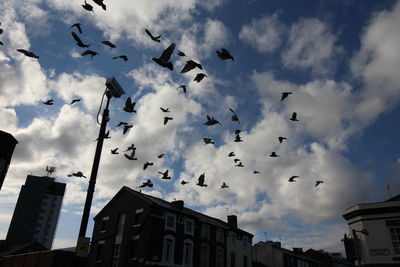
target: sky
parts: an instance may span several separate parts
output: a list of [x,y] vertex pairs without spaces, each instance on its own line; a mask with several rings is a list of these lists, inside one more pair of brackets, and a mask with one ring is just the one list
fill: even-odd
[[[70,247],[76,244],[89,179],[67,176],[78,171],[90,177],[99,128],[98,123],[105,103],[100,107],[107,77],[115,77],[127,94],[110,100],[110,119],[107,126],[111,136],[104,143],[87,235],[91,236],[94,216],[124,186],[136,189],[149,178],[154,188],[143,188],[142,192],[170,201],[183,199],[186,207],[226,221],[227,214],[237,214],[240,228],[254,234],[253,242],[267,239],[282,242],[282,246],[321,249],[332,252],[344,250],[341,240],[349,228],[342,216],[346,209],[358,203],[381,201],[400,193],[400,147],[398,138],[400,109],[400,1],[335,1],[190,0],[104,1],[106,11],[90,0],[93,12],[85,10],[79,1],[55,0],[2,0],[0,48],[0,129],[12,134],[18,141],[7,176],[0,193],[0,238],[5,239],[20,189],[28,174],[45,175],[46,166],[56,166],[55,178],[67,185],[53,248]],[[175,48],[170,58],[173,65],[172,71],[157,64],[152,58],[157,58],[174,42]],[[124,152],[131,144],[135,144],[137,160],[131,161],[124,157]],[[200,63],[202,68],[180,73],[188,60]],[[215,52],[223,48],[227,49],[235,60],[221,60]],[[129,96],[135,104],[136,113],[125,112],[123,108]],[[89,48],[78,47],[71,34],[73,30]],[[126,134],[117,125],[120,121],[133,125]],[[207,187],[196,186],[198,177],[204,173]],[[206,126],[207,116],[214,117],[221,124]],[[88,48],[100,54],[93,57],[80,55]],[[27,57],[16,49],[31,51],[40,58]],[[159,173],[167,170],[172,180],[162,180]],[[145,28],[159,38],[160,42],[153,41],[145,32]],[[193,81],[198,72],[207,75],[201,82]],[[110,40],[117,47],[111,49],[100,42]],[[235,142],[235,131],[239,128],[242,142]],[[81,22],[82,34],[70,26]],[[231,109],[237,114],[240,122],[232,121]],[[205,144],[202,138],[212,138],[214,144]],[[281,102],[282,92],[292,93]],[[297,113],[297,121],[290,121],[293,112]],[[154,163],[143,171],[145,161]],[[53,99],[53,105],[42,104],[48,99]],[[169,108],[170,113],[163,113],[159,107]],[[164,125],[164,116],[174,118]],[[291,176],[298,176],[295,182],[287,182]],[[119,148],[119,154],[113,155],[110,150]],[[128,61],[113,57],[127,55]],[[188,92],[176,88],[185,84]],[[279,144],[279,135],[288,138]],[[230,187],[220,189],[223,181]],[[70,104],[76,97],[82,101]],[[273,151],[280,157],[269,157]],[[234,152],[236,157],[228,157],[229,152]],[[324,182],[315,187],[317,179]],[[184,52],[186,56],[179,56],[178,51]],[[165,153],[164,159],[156,156]],[[183,179],[189,184],[180,185]],[[237,167],[240,161],[244,167]]]

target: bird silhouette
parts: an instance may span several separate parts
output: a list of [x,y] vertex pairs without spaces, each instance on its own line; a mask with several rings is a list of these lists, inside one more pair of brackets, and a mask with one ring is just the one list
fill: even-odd
[[136,103],[134,102],[132,102],[131,97],[128,97],[125,103],[125,105],[123,109],[125,111],[129,113],[133,113],[133,112],[137,113],[136,112],[134,109]]
[[146,168],[153,165],[153,163],[151,162],[146,161],[143,167],[143,171],[144,170],[148,169]]
[[239,134],[237,135],[236,136],[234,142],[243,142],[243,141],[240,136]]
[[170,69],[172,72],[173,68],[173,65],[170,59],[171,56],[175,47],[175,43],[172,43],[169,47],[164,50],[159,58],[152,58],[152,60],[159,64],[161,66]]
[[316,183],[315,182],[315,186],[316,188],[319,184],[324,183],[324,181],[319,180],[315,181]]
[[125,125],[123,129],[123,135],[125,135],[129,129],[133,127],[133,125]]
[[211,117],[207,115],[207,121],[203,124],[209,126],[217,124],[221,124],[220,125],[222,124],[213,117]]
[[188,182],[184,180],[182,180],[180,184],[183,185],[187,184]]
[[71,30],[73,27],[77,27],[76,28],[80,34],[82,34],[82,30],[81,25],[83,24],[77,23],[73,24],[70,28]]
[[150,179],[147,179],[147,181],[142,183],[143,184],[138,187],[140,188],[149,187],[153,187],[153,184]]
[[53,101],[55,100],[51,99],[48,99],[50,100],[47,100],[43,102],[42,103],[46,105],[53,105]]
[[234,157],[235,155],[235,153],[234,152],[230,152],[228,155],[228,157]]
[[220,188],[221,189],[228,188],[229,187],[224,181]]
[[287,98],[291,93],[292,95],[292,92],[282,92],[281,101],[282,101]]
[[284,142],[282,141],[288,138],[284,137],[280,137],[282,136],[278,137],[279,143],[280,143]]
[[110,139],[111,138],[110,135],[110,130],[109,130],[105,133],[104,138],[105,139]]
[[202,65],[192,60],[188,60],[190,61],[187,61],[185,65],[181,71],[181,73],[185,73],[197,67],[197,68],[202,69]]
[[165,108],[161,107],[159,108],[163,111],[162,112],[168,113],[166,112],[170,112],[169,108]]
[[197,185],[201,187],[207,187],[207,184],[204,184],[205,180],[205,173],[204,173],[199,176]]
[[73,99],[70,104],[71,105],[77,102],[81,101],[81,99]]
[[255,170],[254,169],[253,174],[259,174],[260,172]]
[[111,154],[115,154],[113,155],[119,154],[118,149],[119,148],[114,148],[116,149],[111,149]]
[[157,36],[153,36],[151,32],[149,30],[145,29],[146,34],[154,41],[156,42],[160,42],[160,39],[161,35]]
[[300,177],[298,176],[291,176],[288,181],[291,182],[295,182],[296,180],[295,179]]
[[127,122],[119,122],[116,127],[122,126],[123,125],[127,125]]
[[89,4],[85,1],[85,4],[81,6],[86,10],[89,11],[91,11],[93,12],[93,6]]
[[17,51],[25,55],[25,56],[34,58],[38,59],[40,57],[38,56],[32,52],[30,51],[28,51],[24,49],[18,49],[15,51]]
[[230,59],[233,61],[234,61],[234,58],[233,58],[228,50],[224,48],[221,48],[219,52],[218,49],[216,52],[218,56],[221,60]]
[[137,160],[136,156],[135,158],[136,149],[132,149],[134,150],[131,150],[131,154],[130,155],[126,154],[124,154],[125,157],[130,160]]
[[290,120],[295,121],[299,121],[297,118],[297,113],[295,112],[293,112],[291,117]]
[[124,60],[125,62],[128,61],[128,57],[125,55],[121,55],[113,57],[113,59],[117,59],[120,58]]
[[116,48],[116,45],[115,45],[109,41],[107,40],[100,42],[107,46],[111,48],[110,49]]
[[1,41],[0,40],[0,45],[3,46],[5,44]]
[[164,117],[164,123],[162,124],[166,125],[169,120],[173,120],[173,118],[171,117]]
[[169,176],[168,175],[169,170],[167,170],[163,173],[164,172],[157,172],[163,175],[162,176],[161,179],[167,179],[168,180],[172,178]]
[[194,81],[197,81],[199,83],[204,77],[208,77],[206,74],[202,73],[198,73],[194,79]]
[[277,152],[270,152],[272,153],[268,156],[273,157],[278,157],[280,156],[275,153]]
[[76,172],[72,172],[74,173],[68,175],[68,177],[70,177],[74,176],[75,177],[86,178],[88,177],[84,176],[84,174],[80,171]]
[[240,123],[239,119],[237,115],[234,110],[233,111],[230,107],[229,109],[233,114],[231,118],[232,121],[238,121],[236,122]]
[[100,6],[101,6],[103,10],[106,10],[106,6],[103,2],[103,0],[93,0],[93,2],[94,2]]
[[90,55],[91,57],[92,58],[97,55],[99,55],[98,53],[92,50],[88,50],[84,51],[81,55],[82,56]]
[[240,159],[236,158],[234,160],[235,163],[240,162]]
[[128,149],[123,152],[125,152],[133,150],[136,150],[136,148],[134,144],[132,144],[127,148]]
[[241,130],[237,130],[239,129],[235,130],[235,135],[237,135],[241,133],[243,131]]
[[234,166],[237,167],[243,167],[245,166],[241,163],[243,162],[238,162],[240,163]]
[[160,158],[163,158],[165,154],[160,154],[156,157]]
[[187,55],[185,53],[179,50],[177,54],[182,57],[185,57]]
[[80,47],[85,48],[91,46],[88,44],[84,44],[77,34],[76,33],[72,31],[71,34],[76,42],[76,44]]
[[185,95],[187,91],[187,89],[185,85],[181,85],[177,88],[176,89],[176,90],[180,89],[181,87],[184,93]]
[[214,143],[211,138],[203,138],[203,142],[206,144],[214,144]]

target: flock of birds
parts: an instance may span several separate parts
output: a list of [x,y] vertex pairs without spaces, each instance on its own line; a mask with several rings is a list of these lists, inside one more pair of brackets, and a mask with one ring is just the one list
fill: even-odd
[[[171,58],[176,46],[174,42],[163,51],[159,57],[153,57],[152,60],[159,65],[172,71],[174,70],[173,64]],[[86,49],[80,56],[89,56],[92,58],[100,54],[87,48],[91,45],[84,42],[76,32],[71,31],[71,34],[78,47]],[[192,60],[188,60],[180,72],[181,73],[186,73],[195,69],[203,70],[203,68],[201,64]],[[135,144],[132,144],[122,152],[126,159],[132,161],[137,161]],[[217,56],[222,60],[230,60],[234,61],[233,57],[227,49],[223,48],[216,51]],[[128,97],[125,102],[124,111],[128,113],[136,113],[135,106],[136,103],[132,101],[131,97]],[[235,167],[239,168],[244,167],[243,163],[240,159],[236,157],[235,152],[231,151],[227,156],[234,159]],[[218,120],[211,116],[207,115],[204,125],[209,126],[221,124]],[[125,122],[120,122],[115,126],[124,128],[122,131],[124,135],[134,126]],[[161,35],[155,36],[146,28],[145,32],[150,39],[157,43],[161,42]],[[16,50],[28,57],[40,58],[34,53],[21,48]],[[205,173],[202,173],[197,180],[197,185],[201,187],[207,187],[205,180]],[[200,83],[207,75],[202,72],[198,72],[193,80]],[[231,121],[240,123],[239,117],[233,109],[229,108],[229,110],[232,114]],[[163,180],[171,180],[171,176],[169,176],[169,170],[162,172],[158,172]],[[240,135],[242,130],[235,130],[235,137],[234,142],[244,142]],[[69,29],[75,28],[79,34],[83,33],[81,23],[75,23]],[[153,187],[152,181],[148,179],[137,188]],[[86,10],[90,12],[94,11],[93,6],[86,2],[81,6]],[[80,171],[68,175],[68,177],[77,177],[86,178],[86,176]],[[108,40],[100,42],[112,49],[118,47]],[[214,144],[213,138],[204,137],[203,141],[205,145]],[[282,92],[280,101],[284,101],[293,92]],[[106,7],[102,0],[93,0],[93,2],[100,6],[105,11]],[[126,55],[113,56],[113,59],[121,59],[124,61],[129,61]],[[165,125],[174,118],[165,114],[163,124]],[[288,119],[294,122],[299,122],[296,112]],[[143,166],[144,171],[155,163],[146,161]],[[187,85],[180,85],[177,90],[181,89],[185,95],[187,91]],[[169,107],[159,107],[164,114],[170,113]],[[54,100],[51,99],[41,102],[46,105],[53,105]],[[111,150],[111,154],[115,155],[119,155],[119,148],[115,148]],[[299,176],[293,175],[287,180],[294,183]],[[274,151],[268,155],[274,159],[280,156]],[[288,138],[279,135],[278,140],[280,144]],[[185,53],[179,50],[176,54],[181,57],[186,57]],[[71,99],[71,105],[82,100],[79,98]],[[320,180],[315,180],[315,188],[325,181]],[[219,188],[224,189],[229,187],[224,181]],[[110,131],[106,132],[104,139],[110,139]],[[156,155],[159,159],[163,158],[165,154]],[[181,184],[184,185],[190,182],[183,180],[182,179]],[[253,174],[259,174],[259,171],[254,169]],[[3,29],[0,29],[0,36],[3,32]],[[4,44],[0,40],[0,45]]]

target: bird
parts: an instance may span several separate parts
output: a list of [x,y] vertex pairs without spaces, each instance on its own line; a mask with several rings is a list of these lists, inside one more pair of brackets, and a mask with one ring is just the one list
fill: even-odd
[[132,144],[127,148],[128,149],[123,152],[126,152],[132,150],[136,150],[136,148],[134,144]]
[[292,92],[282,92],[281,101],[282,101],[287,98],[291,93],[292,95]]
[[93,6],[89,4],[85,1],[85,4],[81,6],[86,10],[89,11],[91,11],[93,12]]
[[119,154],[118,149],[119,148],[114,148],[116,149],[111,149],[111,154],[115,154],[113,155]]
[[103,0],[93,0],[93,2],[94,2],[100,6],[101,6],[103,10],[106,10],[106,6],[103,2]]
[[90,55],[91,57],[92,58],[97,55],[99,55],[98,53],[92,50],[88,50],[84,51],[81,55],[82,56]]
[[275,153],[277,152],[270,152],[272,153],[268,156],[273,157],[278,157],[280,156]]
[[199,176],[197,185],[201,187],[207,187],[207,184],[204,184],[205,178],[205,173],[204,173]]
[[130,155],[126,154],[124,154],[125,157],[130,160],[137,160],[137,158],[135,158],[136,149],[133,149]]
[[74,176],[75,177],[86,178],[88,177],[84,176],[84,174],[80,171],[73,173],[68,175],[68,177],[70,177]]
[[160,154],[156,157],[160,158],[163,158],[165,154]]
[[207,144],[214,144],[214,143],[211,138],[203,138],[204,143]]
[[171,117],[164,117],[164,125],[166,125],[169,120],[173,120],[173,118]]
[[138,187],[140,188],[149,187],[153,187],[153,185],[150,179],[147,179],[147,181],[142,183],[143,184]]
[[237,135],[241,133],[243,131],[241,130],[237,130],[239,129],[235,130],[235,135]]
[[110,130],[109,130],[105,133],[104,138],[105,139],[110,139],[111,138],[110,135]]
[[38,59],[40,57],[38,56],[32,52],[30,51],[28,51],[24,49],[18,49],[15,51],[17,51],[24,54],[25,56],[34,58]]
[[236,136],[234,142],[243,142],[243,141],[240,136],[239,134],[237,135]]
[[186,54],[180,50],[179,50],[177,54],[182,57],[186,56]]
[[278,137],[279,143],[280,143],[284,142],[282,141],[288,138],[284,137],[280,137],[282,136]]
[[228,155],[228,157],[234,157],[235,155],[235,153],[234,152],[230,152]]
[[315,186],[316,188],[319,184],[324,183],[324,181],[319,180],[315,181],[316,183],[315,182]]
[[231,118],[232,121],[238,121],[236,122],[240,123],[239,119],[237,115],[233,109],[229,108],[229,109],[233,114]]
[[241,163],[243,162],[239,162],[239,164],[237,165],[234,166],[236,167],[243,167],[245,166]]
[[161,35],[157,36],[153,36],[151,32],[147,29],[145,29],[146,34],[154,41],[156,42],[160,42],[160,39]]
[[129,113],[133,113],[134,112],[136,113],[135,109],[134,111],[134,107],[136,103],[137,102],[132,102],[131,97],[128,97],[125,103],[125,105],[123,109],[125,111]]
[[260,172],[255,170],[254,169],[253,174],[259,174]]
[[236,158],[234,160],[235,163],[240,162],[240,159]]
[[123,135],[125,135],[129,129],[133,127],[133,125],[125,125],[123,129]]
[[291,117],[290,120],[295,121],[299,121],[297,118],[297,113],[295,112],[293,112]]
[[43,102],[42,103],[46,105],[53,105],[53,101],[55,100],[51,99],[48,99],[50,100],[47,100]]
[[224,181],[220,188],[221,189],[228,188],[229,187]]
[[111,48],[110,49],[116,48],[116,45],[115,45],[109,41],[107,40],[100,42],[107,46]]
[[77,34],[76,33],[72,31],[71,34],[76,42],[76,44],[80,47],[85,48],[90,46],[90,44],[84,44]]
[[291,182],[295,182],[295,179],[300,177],[298,176],[291,176],[288,181]]
[[5,44],[1,41],[0,40],[0,45],[3,46]]
[[121,55],[119,56],[112,57],[114,58],[112,59],[116,59],[120,58],[124,60],[125,62],[128,61],[128,57],[125,55]]
[[185,65],[181,71],[181,73],[185,73],[197,67],[197,68],[202,69],[202,65],[192,60],[188,60],[190,61],[187,61]]
[[187,184],[188,182],[184,180],[182,180],[180,184],[183,185]]
[[166,112],[170,112],[169,108],[165,108],[161,107],[159,108],[163,111],[162,112],[168,113]]
[[148,166],[152,166],[154,164],[151,162],[146,161],[143,167],[143,170],[146,170]]
[[234,61],[234,58],[233,58],[228,50],[224,48],[221,48],[219,52],[218,49],[216,52],[218,56],[221,60],[230,59],[233,61]]
[[197,81],[199,83],[204,77],[208,77],[206,74],[202,73],[198,73],[194,79],[194,81]]
[[157,172],[163,175],[162,176],[161,179],[168,179],[168,180],[172,178],[169,176],[168,175],[169,170],[167,170],[163,173],[164,172]]
[[83,24],[77,23],[73,24],[70,28],[71,29],[74,27],[76,27],[79,33],[82,34],[82,30],[81,25]]
[[181,85],[177,88],[176,89],[176,90],[180,89],[181,87],[184,93],[185,95],[187,91],[186,85]]
[[222,124],[213,117],[211,117],[207,115],[207,121],[203,124],[208,126],[212,125],[219,124],[221,125]]
[[71,105],[77,102],[81,101],[81,99],[73,99],[70,104]]
[[127,122],[119,122],[116,127],[122,126],[123,125],[127,125]]
[[169,47],[164,50],[159,58],[152,58],[152,60],[159,64],[161,66],[170,69],[172,72],[173,68],[173,65],[170,59],[171,56],[175,47],[175,43],[172,43]]

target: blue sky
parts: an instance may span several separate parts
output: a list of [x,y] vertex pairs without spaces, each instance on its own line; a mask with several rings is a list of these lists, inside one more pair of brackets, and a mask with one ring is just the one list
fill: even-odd
[[[28,174],[43,175],[47,165],[57,166],[56,179],[68,185],[53,247],[73,246],[76,241],[88,180],[68,177],[72,172],[81,171],[89,177],[99,129],[96,119],[106,78],[115,76],[126,92],[122,98],[111,100],[109,129],[112,135],[104,144],[92,210],[93,217],[123,185],[135,188],[149,178],[154,184],[153,189],[143,189],[146,193],[168,200],[183,199],[186,206],[225,220],[227,213],[238,215],[239,226],[255,235],[254,241],[263,240],[265,231],[270,239],[282,241],[284,247],[311,247],[335,252],[344,250],[340,240],[348,230],[342,215],[348,207],[360,202],[381,201],[388,197],[386,185],[390,185],[392,195],[400,193],[400,161],[398,135],[400,67],[400,5],[398,1],[241,1],[228,0],[208,1],[187,0],[183,1],[105,1],[106,11],[92,2],[94,12],[85,11],[80,3],[61,0],[12,1],[5,0],[0,15],[1,27],[4,31],[0,38],[4,45],[0,47],[0,129],[12,133],[19,141],[6,179],[0,194],[0,238],[5,238],[20,188]],[[151,60],[173,43],[177,44],[171,59],[174,71],[161,67]],[[74,30],[89,47],[100,54],[92,58],[80,56],[85,49],[77,46],[70,32]],[[134,142],[138,161],[130,162],[121,153]],[[199,62],[204,67],[183,74],[179,72],[188,60]],[[128,95],[136,104],[137,114],[126,113],[122,109]],[[220,60],[215,52],[222,48],[228,48],[235,60]],[[134,126],[125,136],[116,124],[123,120]],[[163,126],[164,115],[159,107],[170,108],[172,120]],[[226,156],[233,150],[245,167],[235,167],[233,159]],[[40,59],[29,58],[15,50],[21,48],[34,52]],[[222,125],[205,126],[206,115],[215,117]],[[145,28],[162,37],[159,43],[151,40],[145,33]],[[162,181],[158,172],[169,169],[172,181]],[[204,172],[208,187],[196,186],[197,178]],[[199,71],[208,75],[199,83],[192,81]],[[242,143],[234,143],[236,129],[241,129]],[[230,107],[238,114],[240,124],[231,120]],[[112,50],[102,44],[105,39],[118,46]],[[71,25],[80,22],[84,33],[80,34]],[[204,145],[203,137],[213,138],[215,145]],[[186,95],[175,89],[183,84],[188,86]],[[289,121],[292,112],[297,112],[299,122]],[[286,100],[280,101],[282,92],[293,92]],[[144,171],[142,165],[149,160],[155,164]],[[41,102],[54,98],[54,105],[48,107]],[[287,181],[292,175],[300,176],[294,184]],[[110,150],[119,147],[120,155],[111,155]],[[129,61],[111,58],[125,54]],[[279,145],[278,136],[284,136],[288,139]],[[68,105],[73,98],[81,98],[80,102]],[[186,53],[186,57],[177,56],[178,49]],[[267,156],[274,151],[278,154],[278,159]],[[324,184],[314,187],[316,180],[323,180]],[[163,160],[156,157],[161,153],[167,154]],[[230,188],[219,189],[224,181]],[[183,187],[180,183],[182,179],[190,182]],[[93,231],[89,223],[88,236]]]

